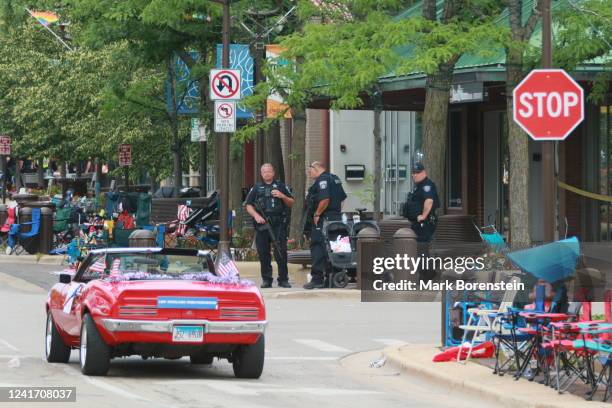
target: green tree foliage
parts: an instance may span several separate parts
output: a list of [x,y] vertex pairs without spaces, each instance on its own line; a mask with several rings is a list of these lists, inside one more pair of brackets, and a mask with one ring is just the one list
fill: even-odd
[[612,2],[603,0],[566,0],[566,4],[556,12],[555,21],[558,23],[554,38],[555,47],[553,53],[554,64],[572,71],[583,62],[602,64],[603,69],[596,77],[589,98],[594,101],[601,101],[608,91],[612,77]]

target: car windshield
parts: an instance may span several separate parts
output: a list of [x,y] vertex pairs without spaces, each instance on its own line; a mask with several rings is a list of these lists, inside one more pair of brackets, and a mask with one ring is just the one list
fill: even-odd
[[152,253],[109,253],[95,256],[86,270],[83,277],[86,280],[108,278],[112,280],[162,280],[166,279],[195,280],[205,280],[208,275],[213,275],[206,257]]

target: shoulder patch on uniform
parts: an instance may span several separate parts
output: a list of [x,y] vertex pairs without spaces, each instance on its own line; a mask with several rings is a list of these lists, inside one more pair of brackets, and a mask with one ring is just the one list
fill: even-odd
[[319,182],[319,186],[322,190],[323,189],[327,188],[327,181],[325,180],[323,180]]
[[425,192],[429,192],[431,190],[431,186],[427,185],[423,187],[423,189]]

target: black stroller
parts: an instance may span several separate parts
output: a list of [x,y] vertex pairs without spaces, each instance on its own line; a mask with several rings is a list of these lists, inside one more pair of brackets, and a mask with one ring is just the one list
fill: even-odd
[[[326,270],[329,287],[345,288],[349,282],[355,281],[357,270],[357,252],[356,242],[358,233],[365,228],[372,228],[378,231],[378,227],[376,223],[372,221],[363,221],[355,223],[348,221],[345,223],[341,221],[326,221],[323,225],[323,235],[325,240],[328,259],[328,264]],[[344,243],[342,249],[338,243],[338,238]]]

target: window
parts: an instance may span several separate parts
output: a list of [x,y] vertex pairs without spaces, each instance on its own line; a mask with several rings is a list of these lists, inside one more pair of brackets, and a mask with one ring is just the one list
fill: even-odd
[[105,254],[100,254],[92,257],[91,261],[81,276],[80,281],[88,281],[101,278],[105,276],[106,264]]

